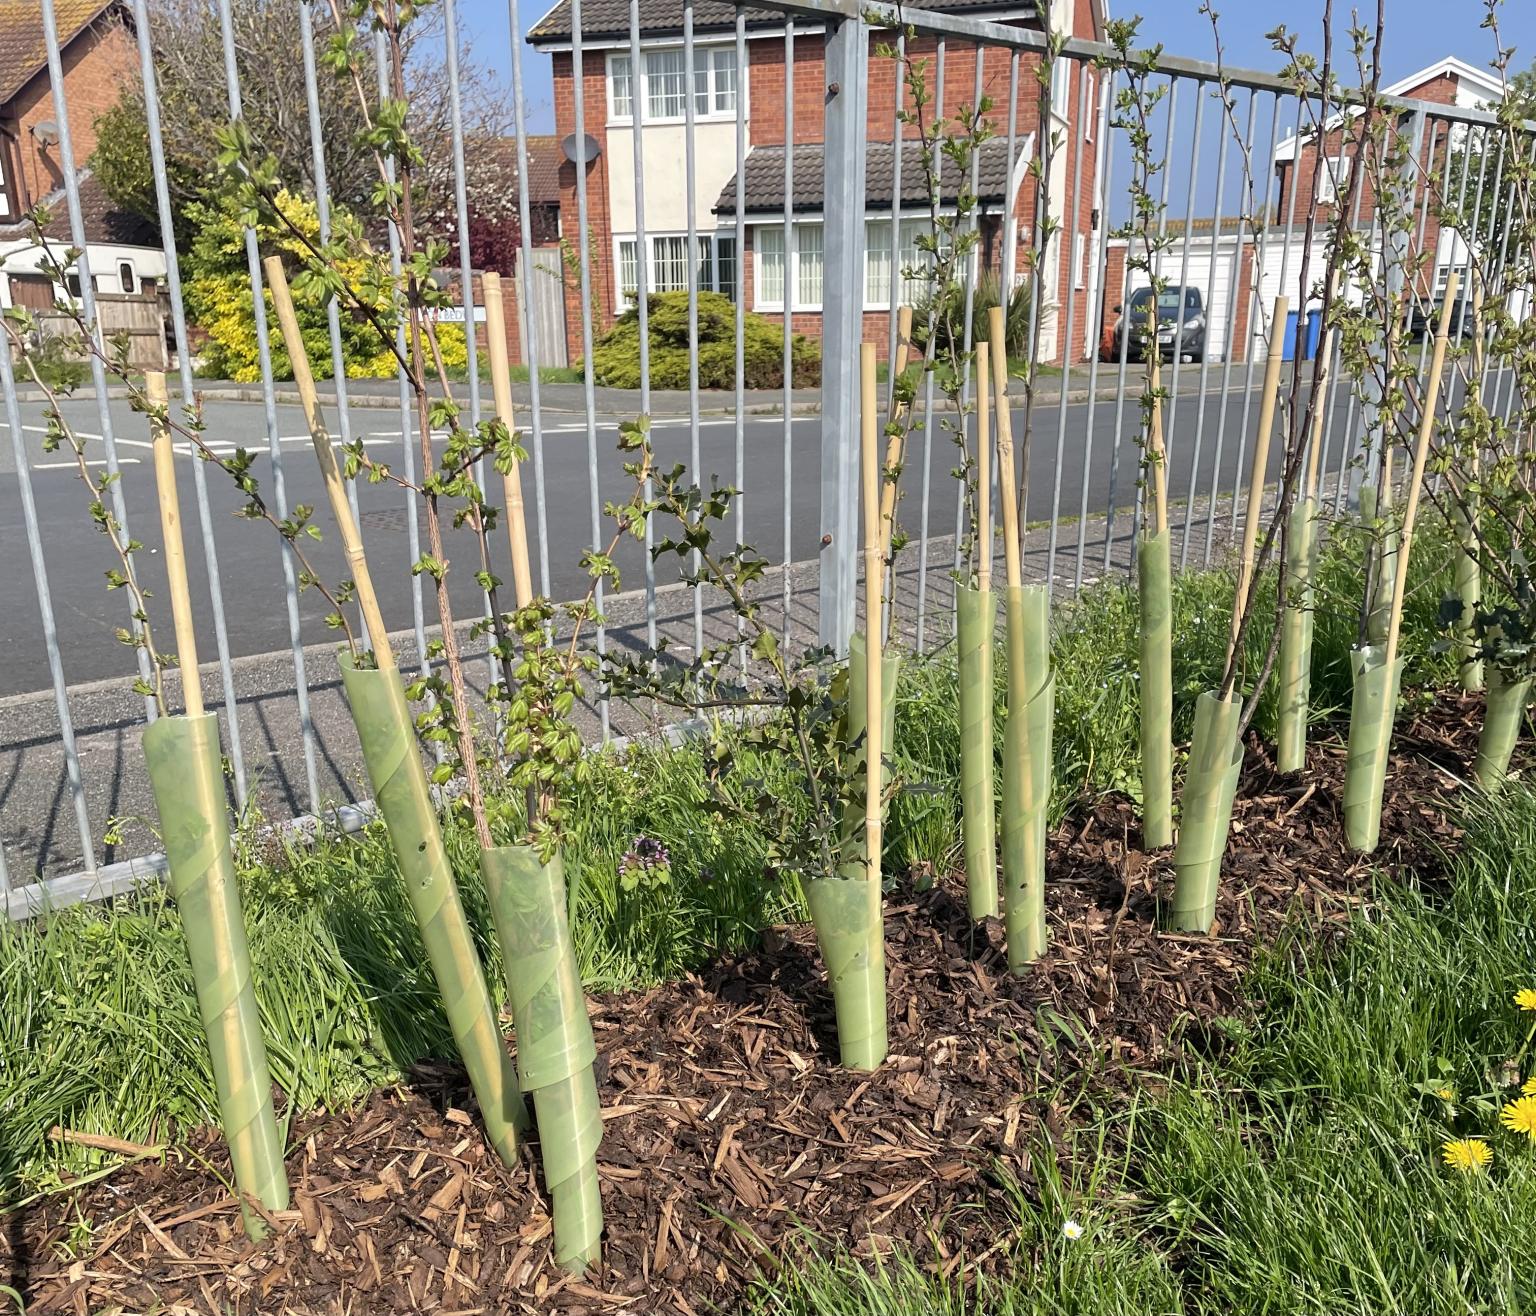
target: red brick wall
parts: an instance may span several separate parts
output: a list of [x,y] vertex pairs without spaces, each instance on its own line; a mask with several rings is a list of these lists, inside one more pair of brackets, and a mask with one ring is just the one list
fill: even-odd
[[[587,227],[584,234],[580,222],[577,192],[577,164],[565,159],[560,168],[561,231],[570,243],[587,242],[591,258],[590,278],[594,317],[593,328],[594,338],[611,325],[618,300],[617,277],[609,196],[609,158],[607,128],[606,61],[603,51],[584,51],[582,68],[584,132],[598,142],[600,149],[597,159],[586,166]],[[568,51],[554,54],[554,85],[557,134],[562,138],[575,130],[575,85],[572,56]],[[565,280],[567,348],[572,363],[582,355],[580,279]]]
[[[137,48],[134,40],[120,20],[106,17],[66,46],[62,55],[71,144],[76,167],[84,167],[96,145],[95,120],[116,104],[125,86],[137,78]],[[63,183],[58,144],[41,148],[33,131],[38,123],[56,118],[50,83],[45,70],[31,80],[9,104],[0,108],[0,116],[13,121],[17,129],[20,175],[25,191],[24,205],[32,205]]]
[[[588,239],[596,248],[593,277],[599,332],[611,322],[617,299],[613,230],[608,197],[606,63],[600,51],[584,57],[583,79],[584,129],[605,148],[588,171]],[[783,36],[753,38],[748,41],[749,93],[749,140],[754,145],[783,145],[786,93]],[[827,91],[823,36],[818,33],[797,37],[794,44],[793,109],[795,143],[816,143],[824,140]],[[1093,208],[1098,142],[1084,142],[1077,216],[1063,236],[1058,297],[1074,297],[1074,354],[1085,355],[1089,333],[1088,288],[1072,289],[1072,232],[1088,232]],[[901,71],[895,60],[874,53],[873,45],[889,40],[886,34],[873,34],[867,130],[870,140],[891,141],[895,127],[895,95]],[[945,48],[943,105],[938,108],[950,119],[975,100],[976,49],[952,42]],[[993,102],[989,117],[992,132],[1003,138],[1007,134],[1011,54],[1001,47],[986,47],[982,57],[982,94]],[[1015,129],[1021,145],[1039,122],[1038,56],[1020,55]],[[556,130],[561,136],[574,131],[575,89],[570,53],[553,54]],[[1019,245],[1015,268],[1022,275],[1030,272],[1035,202],[1033,185],[1026,179],[1016,209]],[[581,232],[576,213],[575,166],[567,162],[561,170],[562,231],[571,236]],[[918,38],[908,47],[908,57],[922,63],[930,93],[937,93],[937,50],[932,38]],[[580,289],[567,287],[567,329],[572,359],[579,355]],[[1070,205],[1074,185],[1075,129],[1066,131],[1060,148],[1067,156],[1061,208]],[[888,339],[888,312],[867,311],[864,330],[884,356]],[[740,279],[749,310],[752,306],[752,230],[749,224],[746,248],[741,254]],[[1075,0],[1074,23],[1077,35],[1093,37],[1092,0]],[[1072,77],[1070,115],[1076,119],[1081,78],[1087,73],[1098,87],[1102,76],[1078,64]],[[820,313],[796,313],[793,318],[797,331],[820,335]],[[996,273],[1003,269],[1002,241],[994,234],[986,246],[987,262]],[[1058,324],[1059,349],[1065,348],[1065,302]],[[1089,103],[1097,137],[1097,94]],[[911,98],[903,85],[903,104],[910,108]],[[914,137],[917,129],[908,127],[902,135]]]
[[[1283,224],[1291,214],[1294,190],[1295,224],[1303,225],[1312,198],[1320,159],[1349,158],[1352,171],[1363,168],[1357,157],[1359,145],[1359,124],[1353,123],[1324,135],[1321,150],[1316,140],[1302,144],[1295,160],[1278,162],[1278,201],[1275,216]],[[1420,159],[1428,167],[1420,173],[1421,182],[1416,193],[1414,233],[1417,239],[1419,211],[1424,208],[1428,172],[1445,168],[1447,133],[1445,125],[1429,121]],[[1458,83],[1452,75],[1440,75],[1405,93],[1412,99],[1440,105],[1455,105]],[[1368,224],[1375,214],[1376,198],[1368,170],[1361,172],[1360,223]],[[1425,217],[1423,251],[1437,252],[1440,227],[1432,198]],[[1320,225],[1332,218],[1336,208],[1330,205],[1318,205],[1318,221]],[[1425,272],[1424,280],[1432,278],[1432,268]]]

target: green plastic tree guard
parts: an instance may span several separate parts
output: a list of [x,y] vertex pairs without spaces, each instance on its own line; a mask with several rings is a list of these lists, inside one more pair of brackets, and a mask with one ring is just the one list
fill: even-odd
[[1208,933],[1213,925],[1223,856],[1225,852],[1242,759],[1238,735],[1242,702],[1235,691],[1224,700],[1213,690],[1199,695],[1182,802],[1182,816],[1174,860],[1175,876],[1173,899],[1167,922],[1175,931]]
[[852,1070],[870,1071],[879,1067],[888,1052],[887,998],[882,894],[878,878],[870,877],[862,860],[845,864],[838,876],[810,880],[803,884],[833,995],[841,1065]]
[[[1468,691],[1481,690],[1484,684],[1484,667],[1472,623],[1481,595],[1481,578],[1478,541],[1473,520],[1458,501],[1453,507],[1451,517],[1460,548],[1455,561],[1455,589],[1462,610],[1454,629],[1460,661],[1459,675],[1462,688]],[[1477,504],[1474,497],[1470,495],[1474,517]]]
[[1010,586],[1007,593],[1008,715],[1005,728],[1002,794],[1002,831],[1003,905],[1009,970],[1020,974],[1047,949],[1044,901],[1046,826],[1051,783],[1054,676],[1050,668],[1048,596],[1043,586]]
[[961,769],[962,824],[969,916],[974,920],[996,916],[999,910],[996,843],[995,756],[993,721],[994,699],[993,656],[997,600],[992,592],[959,585],[956,592]]
[[209,714],[193,717],[162,717],[144,729],[143,748],[160,819],[172,890],[184,932],[204,1035],[207,1041],[222,1127],[228,1144],[246,1232],[255,1239],[267,1233],[264,1216],[250,1205],[251,1198],[269,1211],[285,1210],[290,1202],[281,1141],[276,1123],[268,1058],[264,1044],[230,842],[216,716]]
[[1172,710],[1173,706],[1172,669],[1171,534],[1166,530],[1159,534],[1141,538],[1137,556],[1140,654],[1139,674],[1143,844],[1148,850],[1169,846],[1173,840],[1172,779]]
[[1510,760],[1521,729],[1533,682],[1531,676],[1509,680],[1496,665],[1489,669],[1485,701],[1485,711],[1473,773],[1474,779],[1485,791],[1495,791],[1506,780]]
[[481,864],[503,958],[517,1037],[517,1068],[522,1087],[533,1099],[546,1187],[551,1197],[555,1259],[564,1268],[578,1274],[599,1260],[603,1215],[595,1155],[602,1137],[602,1116],[593,1068],[596,1050],[568,922],[563,864],[558,854],[546,865],[532,846],[508,846],[482,852]]
[[1355,852],[1370,853],[1377,848],[1386,773],[1403,659],[1397,659],[1389,672],[1383,647],[1368,645],[1352,650],[1353,693],[1345,775],[1343,808],[1347,843]]
[[1287,546],[1288,598],[1282,621],[1278,665],[1279,717],[1277,735],[1277,765],[1281,772],[1298,772],[1305,766],[1309,714],[1314,610],[1313,580],[1317,505],[1314,499],[1301,498],[1291,513]]
[[[878,1068],[888,1052],[888,1037],[883,898],[879,866],[871,875],[865,846],[865,757],[861,743],[850,766],[841,827],[841,863],[838,875],[806,880],[804,887],[833,994],[842,1066],[865,1071]],[[847,744],[860,743],[867,729],[865,635],[856,632],[850,642],[844,736]],[[896,687],[901,666],[898,655],[882,654],[882,730],[887,753],[893,742]]]
[[528,1117],[442,839],[438,817],[421,760],[399,672],[356,668],[349,655],[342,654],[339,666],[375,799],[386,824],[426,952],[442,996],[447,1017],[481,1111],[487,1134],[505,1164],[516,1163],[517,1132],[527,1126]]

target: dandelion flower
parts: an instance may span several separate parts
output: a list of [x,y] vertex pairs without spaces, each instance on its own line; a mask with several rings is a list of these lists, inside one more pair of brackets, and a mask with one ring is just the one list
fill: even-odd
[[1435,1090],[1435,1095],[1441,1100],[1445,1102],[1452,1102],[1455,1098],[1455,1090],[1448,1086],[1442,1086]]
[[1484,1140],[1477,1138],[1447,1140],[1442,1147],[1442,1155],[1445,1164],[1460,1173],[1473,1174],[1482,1173],[1492,1160],[1492,1152]]
[[1525,1081],[1521,1088],[1522,1094],[1529,1096],[1536,1096],[1536,1075]]
[[1514,1002],[1520,1009],[1525,1011],[1536,1012],[1536,988],[1525,988],[1517,991],[1513,998]]
[[1062,1231],[1064,1236],[1069,1240],[1076,1240],[1081,1238],[1085,1232],[1083,1226],[1075,1220],[1069,1219],[1064,1223]]
[[1500,1121],[1513,1132],[1525,1135],[1536,1143],[1536,1095],[1525,1095],[1505,1105],[1500,1112]]

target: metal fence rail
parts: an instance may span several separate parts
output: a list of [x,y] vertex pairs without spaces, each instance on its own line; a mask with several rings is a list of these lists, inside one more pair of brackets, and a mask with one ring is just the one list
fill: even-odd
[[[1051,44],[1040,28],[848,0],[756,0],[727,26],[704,24],[693,0],[669,10],[632,0],[624,33],[584,34],[581,0],[568,0],[569,39],[556,52],[574,93],[556,128],[579,148],[563,172],[570,345],[587,362],[618,310],[624,244],[632,244],[637,287],[687,293],[686,388],[653,388],[650,305],[639,297],[640,386],[631,393],[545,380],[525,304],[519,425],[529,451],[539,590],[555,598],[575,594],[577,550],[603,540],[602,508],[620,473],[610,438],[624,416],[653,414],[661,457],[741,488],[730,533],[780,564],[764,590],[782,606],[785,638],[844,648],[857,619],[857,347],[866,338],[893,355],[900,300],[917,298],[907,238],[953,196],[917,197],[903,60],[920,60],[940,115],[986,101],[1003,187],[972,215],[982,241],[965,277],[965,354],[982,290],[1024,283],[1044,347],[1033,424],[1027,570],[1064,594],[1129,568],[1140,514],[1136,447],[1143,376],[1118,325],[1146,278],[1131,271],[1122,238],[1130,154],[1116,101],[1127,80],[1108,47],[1075,37],[1061,48],[1042,96],[1035,75]],[[1299,186],[1310,109],[1282,77],[1166,55],[1156,60],[1152,139],[1160,144],[1160,273],[1201,302],[1202,348],[1171,357],[1165,434],[1174,489],[1181,491],[1180,566],[1217,562],[1239,517],[1258,362],[1288,336],[1267,318],[1277,292],[1291,295],[1301,340],[1318,289],[1299,286],[1306,218],[1327,201]],[[132,660],[104,685],[82,677],[86,641],[121,623],[107,594],[83,594],[60,473],[39,462],[40,404],[0,342],[0,386],[30,571],[21,629],[38,677],[0,694],[14,727],[0,747],[0,876],[13,916],[120,890],[157,872],[136,732],[153,707],[124,695]],[[330,816],[360,795],[357,749],[336,689],[335,665],[290,551],[232,518],[223,478],[183,451],[194,488],[206,607],[234,805],[275,819]],[[929,371],[919,391],[898,519],[913,541],[900,555],[895,634],[920,652],[948,642],[951,574],[966,526],[963,493],[946,496],[955,435],[974,445],[971,378],[953,411]],[[1424,186],[1412,244],[1432,253],[1429,300],[1440,272],[1497,254],[1484,196],[1501,197],[1504,140],[1492,115],[1468,108],[1393,101],[1414,142],[1410,171],[1456,177],[1465,231],[1444,232]],[[639,548],[622,561],[634,593],[603,597],[596,646],[704,646],[732,624],[707,591],[685,592]],[[354,484],[349,494],[381,573],[395,576],[384,610],[425,672],[432,638],[420,577],[405,574],[421,550],[416,501],[408,492]],[[314,483],[285,384],[274,377],[255,230],[243,238],[259,346],[258,412],[247,409],[275,512],[286,517]],[[470,422],[483,418],[468,162],[483,144],[465,139],[458,4],[444,0],[443,89],[450,111],[452,226],[470,365],[462,388]],[[154,61],[159,14],[134,0],[133,13],[182,402],[197,395]],[[346,376],[341,308],[326,308],[335,434],[382,448],[416,479],[417,422],[403,369],[395,401]],[[114,402],[101,361],[91,358],[92,401],[66,404],[73,424],[96,426],[116,516],[153,546],[152,488],[124,445],[142,443],[141,420]],[[83,317],[98,319],[54,0],[40,0]],[[526,64],[552,55],[525,46],[519,0],[508,3],[521,299],[535,265]],[[1331,370],[1323,462],[1335,512],[1345,508],[1370,407]],[[305,73],[314,195],[322,241],[334,224],[314,44],[329,11],[315,0],[292,0]],[[716,394],[700,388],[702,279],[721,287],[730,251],[735,385]],[[765,315],[782,334],[782,387],[747,386],[748,315]],[[237,49],[230,0],[218,0],[229,114],[241,115],[241,79],[260,75]],[[811,393],[792,386],[797,333],[820,337],[821,385]],[[746,196],[751,158],[761,150],[779,171],[783,195],[758,206]],[[593,741],[636,729],[642,718],[599,700],[590,711]],[[205,394],[211,441],[240,424],[236,404]],[[669,54],[659,116],[648,102],[648,59],[659,49]],[[472,619],[488,605],[465,568],[455,612]],[[610,88],[626,58],[629,114],[618,115]],[[1376,217],[1357,208],[1347,221],[1381,247]],[[1504,415],[1520,404],[1511,381],[1498,381],[1492,398]],[[714,197],[723,163],[733,172],[732,203]],[[685,276],[655,257],[683,242]],[[583,162],[592,133],[606,146],[600,168]],[[398,276],[402,235],[390,228],[387,254]],[[1276,151],[1288,136],[1294,155],[1283,177]],[[978,195],[984,183],[979,152],[968,181]],[[809,191],[820,150],[821,198]]]

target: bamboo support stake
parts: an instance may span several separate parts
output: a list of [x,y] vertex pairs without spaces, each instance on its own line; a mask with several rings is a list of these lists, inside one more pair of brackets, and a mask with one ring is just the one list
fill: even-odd
[[[487,331],[494,402],[496,414],[510,434],[515,434],[514,414],[502,287],[499,273],[484,273],[482,277],[482,299],[486,309]],[[527,607],[534,597],[525,506],[522,488],[520,463],[514,462],[502,478],[516,602],[519,609]]]
[[[1455,625],[1460,663],[1460,678],[1463,690],[1480,690],[1484,684],[1484,667],[1473,629],[1473,612],[1481,594],[1480,542],[1479,538],[1480,498],[1476,491],[1482,463],[1481,443],[1478,439],[1469,455],[1471,489],[1463,501],[1453,500],[1452,518],[1461,550],[1456,562],[1455,577],[1456,593],[1463,610]],[[1471,367],[1463,409],[1472,404],[1482,411],[1482,385],[1486,364],[1486,347],[1484,339],[1484,286],[1480,271],[1473,270],[1473,339]]]
[[[1229,668],[1233,659],[1252,577],[1265,482],[1283,354],[1278,337],[1272,344],[1266,366],[1245,521],[1236,592],[1234,598],[1227,658]],[[1285,326],[1289,312],[1289,299],[1283,295],[1275,298],[1272,325]]]
[[287,278],[280,257],[268,256],[263,263],[276,314],[334,518],[337,523],[360,608],[379,670],[394,671],[397,667],[367,563],[359,530],[346,494],[344,482],[320,408],[309,360],[303,343]]
[[876,369],[874,345],[861,344],[861,436],[863,503],[865,511],[865,662],[866,731],[865,852],[870,878],[870,900],[878,911],[881,895],[880,888],[883,733],[880,607],[884,588],[883,535],[876,394]]
[[147,372],[146,391],[150,403],[156,410],[150,421],[155,476],[157,484],[163,544],[179,666],[181,673],[186,715],[190,718],[202,716],[204,710],[179,505],[171,430],[165,416],[168,400],[165,375],[161,372]]
[[[906,432],[903,423],[906,412],[905,404],[897,400],[895,384],[908,368],[911,353],[912,309],[903,305],[898,313],[896,357],[891,370],[892,398],[889,420],[893,428],[887,436],[884,466],[881,471],[882,486],[879,492],[880,531],[885,553],[890,556],[893,535],[899,473],[904,460]],[[873,346],[863,345],[871,351]]]
[[993,408],[996,421],[998,473],[1005,548],[1006,583],[1010,588],[1022,585],[1020,526],[1020,515],[1015,469],[1013,436],[1007,390],[1007,362],[1004,328],[1004,312],[1002,307],[992,307],[989,312],[990,359],[993,388]]
[[976,345],[978,465],[977,521],[976,547],[977,551],[977,589],[984,594],[991,589],[991,536],[992,532],[990,498],[991,462],[991,413],[989,403],[989,378],[990,356],[989,343],[982,342]]
[[1436,334],[1429,377],[1426,383],[1421,417],[1407,493],[1396,567],[1385,649],[1385,665],[1388,672],[1393,671],[1399,642],[1407,578],[1407,570],[1430,441],[1434,431],[1451,318],[1459,288],[1460,274],[1454,271],[1449,275],[1443,301],[1443,310]]

